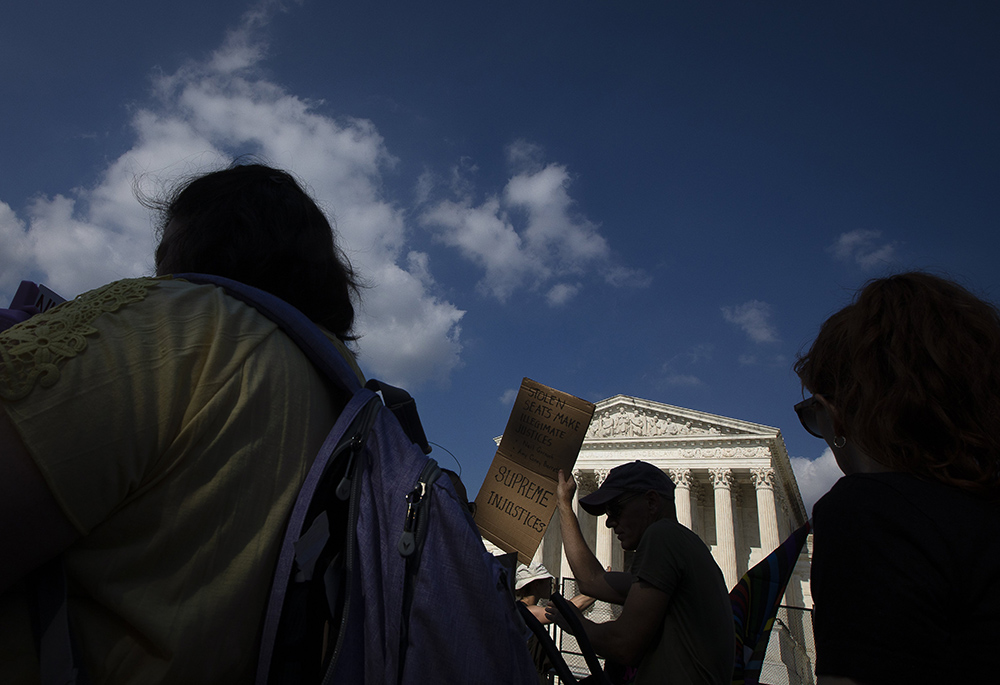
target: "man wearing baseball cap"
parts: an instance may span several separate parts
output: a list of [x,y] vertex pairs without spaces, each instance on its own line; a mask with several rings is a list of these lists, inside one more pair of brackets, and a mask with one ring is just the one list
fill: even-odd
[[[635,684],[684,683],[727,684],[731,682],[735,645],[733,614],[723,575],[704,542],[694,533],[677,522],[674,504],[674,484],[664,472],[647,462],[636,461],[613,468],[597,491],[580,499],[580,506],[595,516],[607,513],[606,525],[614,530],[624,550],[636,550],[631,572],[607,572],[585,542],[572,506],[577,484],[560,470],[557,495],[565,554],[582,592],[601,600],[624,605],[619,619],[599,624],[579,617],[595,651],[610,660],[635,669]],[[569,626],[552,606],[547,611],[549,617],[565,629]]]

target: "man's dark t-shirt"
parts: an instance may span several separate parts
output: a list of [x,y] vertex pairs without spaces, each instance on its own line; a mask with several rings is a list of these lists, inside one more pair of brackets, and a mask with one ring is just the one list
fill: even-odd
[[635,685],[670,683],[699,683],[727,685],[731,682],[735,649],[735,635],[732,608],[722,573],[706,545],[697,535],[674,520],[664,519],[650,525],[641,537],[632,566],[632,575],[666,593],[670,598],[662,629],[639,665]]

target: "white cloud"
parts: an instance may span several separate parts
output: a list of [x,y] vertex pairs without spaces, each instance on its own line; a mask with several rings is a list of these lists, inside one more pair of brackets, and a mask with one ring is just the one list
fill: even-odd
[[433,173],[429,170],[425,169],[418,178],[417,182],[414,188],[414,192],[415,204],[420,205],[424,204],[430,199],[431,193],[435,185],[435,181]]
[[415,251],[411,251],[407,256],[407,270],[413,277],[417,279],[426,287],[430,288],[434,286],[435,282],[431,273],[429,255],[423,252]]
[[823,496],[843,474],[839,467],[831,450],[827,448],[820,457],[812,460],[802,457],[790,457],[791,465],[796,478],[803,501],[810,516],[815,502]]
[[774,342],[778,340],[777,334],[770,321],[772,314],[770,304],[757,300],[752,300],[743,304],[731,307],[725,306],[721,308],[725,321],[738,325],[756,343]]
[[433,226],[437,238],[449,246],[457,248],[463,256],[483,268],[486,274],[478,286],[481,291],[491,294],[503,303],[517,287],[534,272],[538,277],[542,272],[547,277],[547,269],[536,257],[524,249],[521,238],[500,210],[499,198],[490,198],[480,206],[474,207],[468,202],[441,201],[422,215],[420,221],[424,226]]
[[[250,10],[206,63],[192,62],[174,73],[155,77],[152,103],[135,111],[131,122],[136,137],[131,149],[109,164],[94,186],[55,196],[36,198],[21,219],[0,202],[0,233],[4,247],[0,262],[5,280],[29,272],[63,295],[70,296],[114,279],[151,273],[154,238],[148,214],[132,197],[132,182],[138,177],[144,190],[154,193],[167,180],[224,166],[236,154],[249,153],[294,173],[335,220],[341,246],[372,288],[365,291],[357,325],[363,365],[389,382],[412,385],[434,379],[446,384],[449,372],[460,364],[460,321],[464,312],[430,294],[433,281],[425,256],[405,250],[404,212],[381,197],[382,172],[396,163],[372,122],[356,119],[336,120],[319,112],[317,105],[286,92],[281,86],[258,76],[256,68],[267,51],[259,32],[278,3],[264,2]],[[13,288],[4,280],[0,287]]]
[[546,300],[550,306],[560,306],[571,300],[580,291],[580,285],[576,284],[558,283],[550,289],[546,296]]
[[3,247],[0,251],[0,293],[6,294],[3,303],[4,307],[11,298],[21,280],[27,279],[36,269],[32,239],[26,231],[26,225],[6,203],[0,202],[0,243]]
[[881,232],[874,230],[856,230],[847,233],[841,234],[836,242],[827,249],[837,260],[845,262],[854,262],[864,270],[872,270],[892,262],[895,258],[897,243],[893,242],[884,243],[880,241]]
[[[508,147],[508,160],[515,171],[500,195],[492,195],[478,203],[473,201],[469,177],[476,167],[467,160],[453,170],[453,177],[447,186],[458,199],[443,199],[425,209],[418,220],[443,244],[457,249],[462,256],[482,268],[484,274],[478,285],[479,291],[504,302],[518,289],[544,292],[550,306],[558,306],[577,294],[583,284],[569,285],[564,279],[581,275],[592,270],[602,274],[606,283],[615,286],[646,287],[650,280],[643,272],[615,265],[607,242],[600,233],[599,226],[578,212],[569,193],[571,178],[566,166],[554,163],[542,164],[540,147],[524,141],[518,141]],[[417,191],[422,200],[429,197],[427,178],[422,178]]]
[[515,388],[513,389],[508,389],[500,396],[499,401],[501,404],[509,406],[513,404],[516,399],[519,389]]
[[461,365],[460,320],[465,313],[452,305],[429,296],[418,278],[391,263],[384,263],[378,271],[368,274],[377,285],[365,292],[364,308],[368,314],[360,342],[362,366],[376,370],[380,378],[408,388],[430,381],[446,386],[450,372]]
[[575,272],[593,260],[605,260],[609,255],[609,248],[603,237],[598,233],[597,226],[585,218],[574,216],[568,190],[570,179],[567,169],[563,165],[550,164],[538,172],[519,174],[510,179],[505,190],[506,201],[511,206],[526,210],[529,219],[523,232],[531,249],[543,251],[547,261],[554,263],[561,272]]

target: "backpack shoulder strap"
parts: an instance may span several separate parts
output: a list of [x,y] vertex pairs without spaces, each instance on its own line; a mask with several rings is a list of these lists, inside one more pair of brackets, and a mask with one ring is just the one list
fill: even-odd
[[574,607],[559,593],[553,593],[550,599],[570,626],[571,632],[575,637],[587,664],[591,674],[586,680],[587,684],[604,685],[611,685],[582,625]]
[[395,416],[406,434],[421,450],[426,455],[430,454],[432,449],[426,437],[416,409],[415,402],[408,392],[402,389],[371,378],[364,386],[374,392],[380,392],[385,405]]
[[360,382],[350,366],[319,327],[299,310],[283,300],[267,292],[231,279],[213,275],[188,273],[174,274],[176,278],[199,284],[211,284],[221,287],[231,296],[251,306],[279,326],[283,332],[291,338],[324,375],[352,394],[360,388]]
[[[324,375],[352,394],[360,390],[360,383],[353,369],[318,326],[295,307],[270,293],[234,280],[214,275],[189,273],[174,274],[174,277],[198,284],[211,284],[221,287],[230,295],[254,308],[279,326],[282,331],[292,339]],[[406,434],[426,455],[431,453],[432,449],[427,439],[418,415],[415,402],[406,390],[372,378],[364,387],[381,394],[384,403],[400,423]]]
[[[372,379],[363,387],[354,371],[337,348],[318,326],[296,308],[271,294],[232,280],[204,274],[178,274],[174,276],[197,284],[211,284],[222,288],[230,295],[251,306],[278,325],[300,348],[321,373],[350,394],[352,398],[335,423],[315,459],[299,492],[284,536],[264,621],[261,649],[258,660],[257,683],[269,682],[275,668],[277,641],[281,635],[289,582],[294,568],[301,568],[305,550],[312,548],[311,554],[323,549],[330,535],[323,531],[326,519],[321,516],[312,517],[319,484],[335,465],[339,484],[335,484],[334,493],[339,500],[350,502],[348,518],[352,521],[358,499],[355,460],[361,453],[380,409],[385,405],[397,419],[407,438],[426,455],[432,451],[421,425],[414,400],[405,390]],[[418,524],[414,530],[405,529],[399,544],[404,557],[420,547],[421,528]],[[343,565],[348,575],[352,573],[352,545],[347,543]],[[342,629],[333,650],[334,656],[341,651]],[[408,533],[413,539],[412,544],[406,545]],[[411,508],[415,511],[419,502],[413,502]],[[315,520],[322,524],[316,529]]]
[[517,607],[522,618],[529,629],[536,638],[548,657],[561,683],[572,685],[578,682],[549,633],[543,625],[522,602],[517,602]]

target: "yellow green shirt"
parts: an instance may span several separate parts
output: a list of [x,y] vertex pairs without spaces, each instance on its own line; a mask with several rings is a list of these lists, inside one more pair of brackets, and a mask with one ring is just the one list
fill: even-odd
[[[262,617],[287,517],[305,473],[342,406],[296,345],[265,317],[213,286],[161,279],[134,279],[109,284],[0,334],[0,401],[61,507],[82,536],[65,554],[70,595],[69,614],[92,683],[251,683]],[[12,591],[0,601],[0,683],[31,682],[35,667],[23,601]]]

